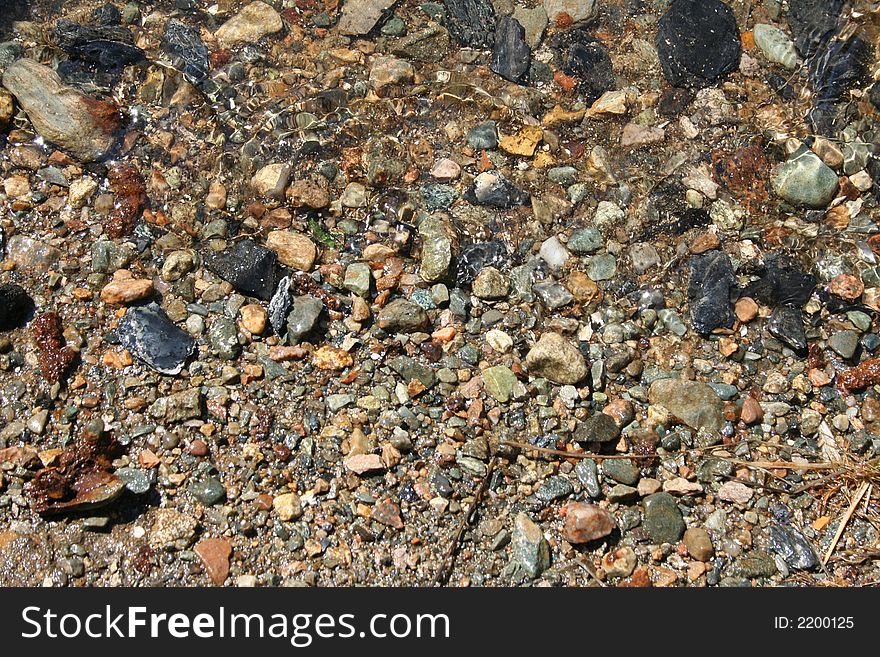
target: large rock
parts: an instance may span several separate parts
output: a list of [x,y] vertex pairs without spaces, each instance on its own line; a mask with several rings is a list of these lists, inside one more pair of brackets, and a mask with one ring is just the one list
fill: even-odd
[[430,323],[429,317],[423,308],[414,302],[407,299],[399,298],[386,305],[378,314],[378,326],[384,330],[391,332],[406,333],[425,330],[429,327]]
[[661,406],[668,410],[673,416],[686,425],[694,429],[705,429],[712,432],[719,432],[723,425],[723,402],[715,391],[707,384],[698,382],[675,379],[659,379],[652,384],[649,391],[649,402],[653,405]]
[[24,109],[37,132],[46,140],[67,151],[78,159],[85,162],[98,161],[107,157],[116,146],[121,124],[119,114],[115,106],[88,96],[75,89],[64,84],[55,71],[30,59],[21,59],[8,66],[2,78],[3,86],[15,96],[20,106]]
[[779,169],[773,180],[773,188],[779,196],[792,205],[818,209],[824,209],[835,198],[839,185],[837,174],[820,159],[813,151],[804,147],[792,155]]
[[708,335],[718,328],[732,328],[734,321],[732,297],[738,292],[738,288],[731,262],[727,254],[720,251],[711,252],[691,257],[688,297],[693,326],[700,334]]
[[395,0],[346,0],[343,7],[337,29],[340,34],[355,36],[365,35],[372,30],[384,12],[394,4]]
[[280,31],[283,27],[283,20],[276,10],[264,2],[257,1],[249,4],[220,27],[215,33],[218,43],[226,49],[239,43],[252,43],[267,35]]
[[419,224],[418,231],[422,242],[420,272],[422,279],[429,282],[434,282],[442,280],[447,277],[458,247],[458,236],[451,223],[438,216],[429,216]]
[[587,365],[583,356],[576,346],[557,333],[551,332],[545,332],[527,354],[526,362],[530,375],[546,378],[552,382],[565,385],[579,383],[587,374]]

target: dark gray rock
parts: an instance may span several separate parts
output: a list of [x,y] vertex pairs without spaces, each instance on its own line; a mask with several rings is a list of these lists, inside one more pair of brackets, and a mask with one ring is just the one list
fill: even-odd
[[589,496],[594,499],[599,499],[602,495],[602,491],[598,476],[598,468],[596,462],[591,459],[581,459],[575,467],[575,473]]
[[633,485],[639,480],[640,474],[638,466],[631,459],[605,459],[602,464],[602,470],[604,475],[608,478],[620,483],[627,485]]
[[747,285],[742,291],[742,296],[752,297],[770,306],[784,305],[803,306],[809,299],[817,283],[815,276],[803,271],[787,256],[780,254],[773,254],[766,257],[762,268],[759,272],[759,279]]
[[198,28],[187,25],[178,20],[172,19],[167,22],[162,39],[162,45],[172,57],[172,64],[193,82],[197,83],[205,79],[210,71],[209,53],[207,48],[201,39]]
[[803,534],[793,527],[774,524],[769,528],[769,549],[782,557],[789,568],[801,570],[811,570],[818,566],[819,560],[813,547]]
[[524,27],[515,19],[505,15],[498,22],[495,35],[495,40],[491,65],[491,70],[509,81],[522,85],[526,80],[531,62],[531,49],[526,41]]
[[604,413],[597,413],[580,423],[574,434],[574,440],[579,443],[592,442],[600,442],[600,443],[616,441],[619,437],[621,432],[619,427],[612,417]]
[[656,543],[675,543],[681,539],[686,527],[680,510],[674,498],[668,493],[662,492],[650,495],[644,499],[644,527],[652,541]]
[[155,303],[146,306],[129,309],[120,321],[117,330],[120,342],[134,357],[163,374],[174,375],[180,373],[186,360],[195,350],[195,341],[184,331],[173,324],[162,309]]
[[407,356],[400,356],[390,361],[388,364],[403,380],[405,384],[414,379],[420,381],[427,388],[431,388],[436,382],[436,375],[432,369]]
[[732,300],[738,289],[730,259],[723,251],[713,251],[692,257],[690,264],[690,274],[688,292],[688,297],[692,323],[695,330],[703,335],[707,335],[717,328],[732,328],[735,319]]
[[544,502],[549,502],[569,496],[574,491],[573,486],[569,480],[563,476],[554,476],[547,479],[536,492],[535,495],[538,499]]
[[787,306],[776,307],[768,321],[768,331],[775,337],[787,345],[798,354],[804,354],[807,349],[807,340],[804,327],[803,314],[802,309]]
[[740,34],[733,11],[720,0],[673,0],[669,9],[659,21],[656,45],[663,75],[674,86],[696,88],[708,87],[738,67],[741,54]]
[[292,302],[286,322],[286,337],[289,344],[293,345],[297,344],[309,333],[315,328],[324,306],[320,300],[310,296],[296,296]]
[[480,49],[491,49],[494,45],[496,21],[495,11],[492,4],[489,0],[444,0],[444,5],[446,9],[446,19],[445,24],[451,35],[463,46]]
[[606,49],[601,43],[584,32],[577,32],[580,37],[577,42],[570,45],[566,53],[563,65],[564,72],[578,80],[578,93],[584,96],[585,102],[589,105],[593,103],[604,93],[615,88],[616,82],[611,59]]
[[505,269],[509,258],[505,244],[500,241],[493,241],[468,244],[461,248],[458,260],[458,273],[457,278],[459,286],[470,284],[483,269],[490,266],[500,270]]
[[485,205],[505,209],[526,204],[530,198],[528,194],[519,188],[497,171],[492,170],[478,174],[472,183],[466,190],[464,194],[464,199],[473,204]]
[[277,257],[275,253],[248,239],[236,243],[235,245],[220,253],[209,252],[204,254],[204,261],[207,268],[216,275],[230,283],[242,293],[267,301],[271,299],[275,290],[277,271]]
[[0,285],[0,331],[7,331],[22,326],[34,312],[35,306],[33,300],[21,286],[9,283]]
[[55,44],[74,58],[96,63],[108,68],[117,68],[142,61],[145,57],[144,51],[134,44],[134,38],[129,28],[119,25],[84,25],[63,19],[56,22],[53,34]]

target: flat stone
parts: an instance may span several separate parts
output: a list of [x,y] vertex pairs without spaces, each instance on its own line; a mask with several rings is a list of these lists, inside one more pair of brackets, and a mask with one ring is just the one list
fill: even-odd
[[240,43],[255,43],[265,36],[283,30],[283,22],[279,13],[272,7],[264,2],[256,1],[247,5],[237,14],[229,19],[213,34],[222,48],[230,48]]
[[531,63],[531,49],[526,40],[525,30],[516,18],[504,16],[499,19],[496,29],[492,59],[490,67],[493,72],[510,81],[521,85],[526,81]]
[[484,369],[482,375],[485,388],[487,393],[501,403],[505,403],[509,402],[512,396],[514,389],[518,382],[517,378],[510,368],[502,365],[499,365]]
[[793,41],[783,30],[767,24],[759,23],[754,26],[753,33],[755,43],[765,57],[771,62],[779,64],[792,71],[799,66],[802,60],[798,54]]
[[703,335],[708,335],[718,328],[731,328],[735,319],[731,297],[739,290],[729,257],[721,251],[713,251],[708,253],[692,256],[690,263],[690,274],[688,288],[688,298],[692,322],[695,330]]
[[530,196],[517,187],[499,172],[495,171],[487,171],[477,175],[465,192],[464,198],[471,203],[501,208],[510,208],[528,203]]
[[672,495],[665,492],[659,492],[644,498],[644,518],[643,525],[652,541],[657,544],[678,542],[685,530],[685,524],[681,512]]
[[747,504],[752,497],[754,493],[752,488],[736,481],[729,481],[722,484],[719,488],[717,495],[720,500],[743,505]]
[[519,564],[531,578],[537,577],[550,566],[550,551],[549,546],[539,526],[532,521],[525,513],[520,513],[515,518],[511,541],[512,553],[513,560]]
[[561,14],[565,14],[572,19],[572,22],[579,22],[588,19],[593,15],[596,4],[596,0],[544,0],[543,7],[549,19],[555,23]]
[[395,0],[351,0],[344,3],[341,15],[337,27],[339,34],[355,36],[365,35],[373,29],[385,11],[395,4]]
[[230,283],[237,289],[245,294],[267,301],[271,299],[275,290],[277,271],[276,272],[277,255],[272,251],[263,247],[248,239],[239,242],[221,253],[207,252],[204,257],[206,267],[215,274]]
[[114,105],[90,97],[71,87],[65,85],[55,71],[30,59],[19,59],[8,67],[2,77],[3,86],[12,93],[25,112],[36,130],[45,140],[62,148],[78,159],[85,162],[100,161],[109,156],[116,146],[121,124],[119,115]]
[[379,455],[375,454],[358,454],[349,456],[344,459],[344,464],[347,469],[357,475],[369,474],[384,471],[385,467]]
[[284,493],[274,497],[272,504],[274,510],[282,522],[289,522],[300,518],[303,514],[302,504],[299,496],[295,493]]
[[673,416],[686,425],[694,429],[705,429],[713,433],[720,432],[723,425],[723,403],[716,392],[708,385],[704,383],[674,379],[660,379],[651,384],[649,391],[649,400],[651,404],[662,406],[668,410]]
[[230,566],[230,557],[232,553],[232,544],[225,538],[210,538],[201,540],[195,546],[194,551],[202,562],[206,572],[215,586],[221,586],[228,577]]
[[593,442],[604,443],[613,442],[617,441],[621,433],[621,429],[611,416],[604,413],[595,413],[595,414],[581,421],[575,431],[574,436],[575,441],[581,443],[589,443]]
[[419,224],[418,230],[422,243],[421,259],[419,272],[423,280],[430,282],[436,282],[444,279],[448,276],[452,262],[457,250],[458,237],[457,232],[451,222],[437,216],[429,216]]
[[705,529],[699,528],[692,528],[685,531],[683,541],[691,557],[702,562],[708,562],[714,555],[714,548],[709,534]]
[[427,313],[421,306],[407,299],[398,298],[388,304],[378,312],[377,322],[379,327],[389,332],[410,333],[427,329],[430,323]]
[[494,267],[489,266],[484,268],[477,276],[472,285],[472,291],[475,296],[481,299],[488,300],[492,300],[503,299],[508,295],[510,287],[510,282],[507,276]]
[[132,308],[128,310],[120,321],[117,330],[121,345],[127,349],[134,357],[161,373],[171,375],[179,374],[185,362],[195,349],[195,341],[184,331],[173,324],[162,309],[153,302],[147,306]]

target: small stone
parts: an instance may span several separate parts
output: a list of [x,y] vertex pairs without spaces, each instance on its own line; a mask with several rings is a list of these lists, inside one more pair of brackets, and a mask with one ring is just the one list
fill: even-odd
[[404,525],[399,505],[387,499],[378,501],[373,507],[371,515],[372,519],[384,525],[400,530],[404,528]]
[[842,357],[846,359],[850,359],[854,356],[859,344],[859,336],[855,331],[845,330],[833,334],[829,339],[828,343],[831,348]]
[[545,332],[534,346],[529,351],[526,358],[526,364],[531,375],[542,377],[559,384],[578,384],[587,374],[587,365],[583,356],[577,348],[559,334],[554,332]]
[[742,297],[736,302],[734,311],[737,319],[743,323],[748,323],[757,317],[759,309],[758,304],[753,299],[746,297]]
[[485,267],[477,276],[472,285],[472,291],[475,296],[481,299],[488,300],[495,300],[505,298],[509,292],[510,286],[509,279],[497,269],[493,267]]
[[377,323],[381,329],[392,332],[410,333],[425,330],[431,324],[426,312],[421,306],[407,299],[399,298],[386,305],[378,314]]
[[610,254],[600,254],[590,258],[586,273],[592,281],[598,281],[613,279],[617,272],[617,262],[615,257]]
[[221,47],[229,48],[240,43],[255,43],[265,36],[283,30],[283,22],[281,17],[275,9],[264,2],[256,1],[247,5],[237,14],[224,23],[214,34]]
[[686,530],[683,537],[684,543],[690,556],[695,559],[702,562],[708,562],[714,555],[714,548],[710,537],[707,531],[701,528],[694,528]]
[[629,256],[634,271],[640,275],[661,264],[661,259],[657,250],[652,244],[646,243],[636,243],[631,246],[629,250]]
[[716,392],[708,385],[704,383],[674,379],[661,379],[651,384],[649,391],[649,400],[652,405],[662,406],[681,422],[694,429],[705,429],[713,433],[720,432],[723,425],[723,403]]
[[161,550],[168,547],[173,547],[179,550],[185,549],[193,539],[199,521],[192,516],[170,508],[160,508],[155,511],[153,524],[148,534],[148,545],[155,550]]
[[345,458],[344,463],[345,467],[356,475],[361,475],[381,472],[386,469],[380,456],[376,454],[356,454]]
[[260,335],[265,331],[268,320],[268,313],[263,307],[257,304],[245,304],[240,310],[240,318],[241,326],[250,333],[254,335]]
[[708,335],[718,328],[729,328],[733,326],[734,318],[731,301],[731,297],[738,289],[730,259],[723,251],[713,251],[702,255],[692,256],[690,263],[690,273],[688,289],[688,298],[693,326],[701,335]]
[[195,547],[194,551],[201,560],[207,574],[215,586],[221,586],[228,577],[230,566],[229,560],[232,552],[232,546],[228,540],[221,538],[202,539]]
[[208,341],[218,357],[224,360],[231,360],[237,357],[241,349],[241,345],[239,344],[237,328],[234,322],[228,318],[222,317],[216,319],[211,326],[208,333]]
[[264,166],[255,173],[251,179],[250,185],[257,196],[268,198],[279,199],[284,198],[284,192],[288,182],[291,170],[289,165],[284,163],[272,163]]
[[717,494],[718,498],[724,501],[732,502],[737,504],[746,505],[753,495],[753,489],[739,482],[733,481],[728,481],[721,485]]
[[23,325],[35,309],[35,304],[24,288],[16,284],[10,283],[0,284],[0,331],[8,331]]
[[414,68],[410,62],[390,56],[377,58],[372,65],[369,76],[371,86],[378,91],[382,90],[386,87],[413,83],[415,72]]
[[576,229],[572,233],[567,244],[568,248],[573,252],[579,254],[591,254],[601,249],[604,244],[604,238],[599,230],[593,227]]
[[568,542],[574,544],[581,544],[604,538],[617,528],[617,523],[612,515],[604,509],[599,506],[577,502],[565,506],[565,521],[563,535]]
[[779,64],[790,70],[797,68],[801,61],[794,44],[790,37],[780,29],[767,24],[759,23],[754,26],[753,31],[755,43],[767,59],[771,62]]
[[149,297],[153,291],[153,282],[148,279],[136,279],[126,270],[120,269],[115,272],[114,279],[101,290],[101,301],[113,305],[123,305],[132,303]]
[[272,502],[272,506],[281,521],[288,522],[298,519],[303,515],[303,511],[300,497],[295,493],[286,493],[275,496]]
[[657,544],[668,543],[676,543],[682,536],[685,530],[685,524],[681,512],[672,495],[665,492],[661,492],[648,496],[644,501],[644,527],[652,541]]
[[754,425],[762,420],[764,416],[763,410],[759,402],[754,397],[748,396],[744,399],[741,414],[741,420],[748,426]]
[[631,459],[606,459],[602,464],[602,470],[605,477],[627,485],[635,485],[640,476],[639,469]]
[[516,376],[508,367],[501,365],[497,365],[483,370],[482,375],[486,391],[489,394],[498,401],[502,403],[507,403],[511,398],[515,387],[518,383]]
[[498,146],[497,127],[495,121],[489,121],[472,128],[467,135],[467,141],[469,146],[476,150],[490,150],[494,149]]
[[322,185],[310,179],[301,179],[293,182],[286,190],[285,195],[291,206],[295,208],[301,208],[322,209],[326,207],[330,204],[330,196],[328,190]]
[[54,247],[24,235],[17,234],[9,238],[6,249],[7,258],[15,265],[17,269],[26,272],[45,273],[57,262],[61,255],[60,251]]
[[511,540],[512,554],[514,561],[520,565],[531,578],[537,577],[550,566],[550,551],[549,546],[539,526],[532,521],[526,514],[521,513],[516,516]]
[[340,202],[343,207],[352,208],[359,208],[366,207],[367,203],[367,197],[366,188],[363,184],[355,182],[351,182],[345,188],[340,198]]
[[267,301],[271,299],[275,290],[277,271],[276,273],[277,254],[247,239],[235,243],[235,245],[221,252],[204,254],[205,266],[216,275],[230,283],[242,293]]
[[557,270],[561,268],[568,260],[571,257],[569,252],[556,236],[553,236],[544,241],[541,245],[539,253],[541,257],[552,269]]
[[526,33],[524,28],[515,17],[504,16],[499,19],[496,27],[494,48],[490,67],[493,72],[514,83],[521,84],[526,81],[531,63],[531,49],[526,40]]
[[501,208],[509,208],[526,204],[529,200],[529,195],[518,188],[498,171],[487,171],[477,175],[464,194],[464,198],[471,203]]
[[340,34],[356,36],[365,35],[373,29],[385,11],[394,4],[394,0],[357,0],[344,3],[341,16],[337,27]]
[[324,345],[312,354],[312,364],[317,368],[323,370],[337,371],[353,366],[353,356],[345,350],[328,345]]
[[580,422],[574,434],[574,441],[581,443],[604,443],[615,442],[620,437],[621,429],[611,416],[604,413],[597,413]]
[[622,546],[603,556],[602,562],[602,568],[608,578],[616,578],[629,577],[633,572],[638,562],[636,553],[630,546]]
[[184,331],[175,326],[164,312],[155,303],[147,306],[129,309],[119,323],[117,330],[120,340],[120,344],[134,356],[154,369],[164,374],[173,375],[180,373],[186,360],[195,349],[195,341]]
[[200,503],[205,506],[212,506],[223,500],[226,496],[226,490],[222,483],[215,477],[210,477],[193,483],[189,487],[190,494]]
[[836,195],[839,187],[838,175],[829,167],[811,150],[803,147],[790,157],[788,161],[781,166],[773,180],[773,186],[777,194],[792,205],[818,209],[825,209]]
[[98,183],[93,179],[88,177],[84,177],[73,181],[68,190],[68,202],[73,208],[78,209],[87,204],[98,188]]
[[321,301],[308,295],[295,297],[292,301],[286,320],[287,336],[288,345],[296,345],[309,333],[314,329],[324,307]]
[[430,171],[430,175],[435,179],[446,182],[457,179],[461,174],[461,166],[456,162],[448,158],[442,158],[434,164]]
[[820,562],[810,541],[799,531],[792,527],[774,524],[769,528],[769,549],[782,557],[789,568],[800,570],[810,570],[816,568]]
[[371,270],[368,264],[364,263],[353,263],[346,268],[343,280],[343,287],[360,297],[365,298],[369,295],[372,278]]

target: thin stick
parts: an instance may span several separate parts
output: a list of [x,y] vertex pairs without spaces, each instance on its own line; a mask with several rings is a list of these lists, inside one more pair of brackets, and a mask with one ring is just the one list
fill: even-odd
[[454,557],[463,535],[475,511],[488,487],[497,461],[497,457],[493,456],[488,465],[487,472],[478,488],[475,492],[473,500],[457,529],[452,542],[444,555],[441,565],[435,578],[435,585],[444,585],[447,581],[451,573],[454,562]]
[[598,583],[600,587],[606,587],[606,584],[599,578],[595,568],[587,559],[582,556],[575,560],[580,565],[585,569],[592,578]]
[[830,558],[850,519],[862,498],[868,490],[869,483],[865,482],[859,486],[848,508],[840,522],[834,537],[826,552],[822,561],[823,568]]
[[840,464],[822,462],[802,464],[785,461],[746,461],[726,459],[731,463],[735,465],[748,466],[756,468],[769,469],[817,470],[828,470],[840,467]]
[[544,448],[525,443],[515,441],[501,440],[499,445],[534,451],[543,454],[560,456],[565,458],[605,460],[610,459],[637,459],[641,458],[648,459],[654,459],[659,457],[656,455],[603,455],[581,452],[570,452],[548,448]]

